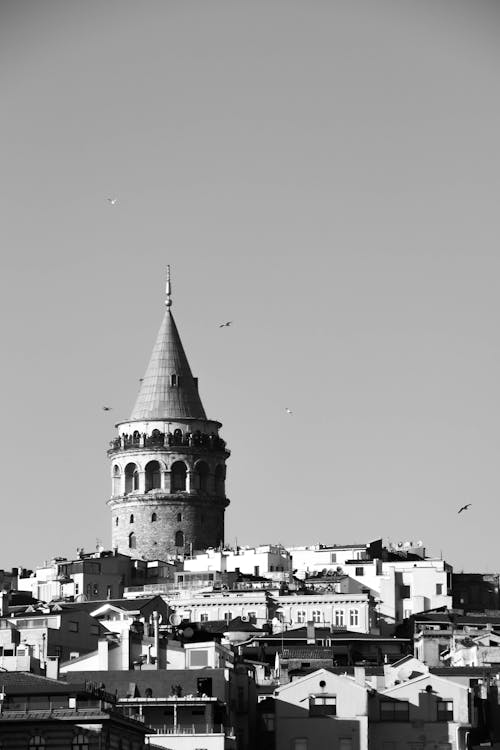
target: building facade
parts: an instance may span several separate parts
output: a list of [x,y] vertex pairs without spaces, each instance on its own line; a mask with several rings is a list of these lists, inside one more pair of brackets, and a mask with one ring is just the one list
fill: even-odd
[[230,456],[225,443],[219,435],[220,422],[207,419],[198,391],[197,379],[192,375],[171,310],[170,280],[167,276],[166,310],[136,402],[129,420],[117,424],[118,436],[112,442],[108,453],[111,463],[112,496],[108,502],[112,515],[112,546],[122,553],[147,560],[160,559],[222,545],[224,538],[224,512],[229,503],[225,493],[226,460]]

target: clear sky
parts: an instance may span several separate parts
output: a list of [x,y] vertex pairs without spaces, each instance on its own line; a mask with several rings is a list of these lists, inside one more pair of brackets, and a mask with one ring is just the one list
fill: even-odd
[[[0,567],[32,566],[55,555],[74,556],[77,547],[110,546],[108,442],[115,436],[114,423],[129,417],[163,313],[164,270],[172,264],[175,317],[209,417],[221,420],[230,450],[226,539],[229,543],[352,543],[379,538],[424,541],[430,553],[443,556],[459,571],[498,571],[500,319],[500,190],[499,3],[494,0],[177,0],[0,0],[0,172],[1,492]],[[457,509],[469,501],[473,507],[458,516]]]

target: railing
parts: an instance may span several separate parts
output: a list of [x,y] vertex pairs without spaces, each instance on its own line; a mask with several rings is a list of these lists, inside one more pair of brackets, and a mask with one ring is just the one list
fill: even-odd
[[198,434],[186,433],[183,435],[176,435],[169,433],[159,433],[156,435],[148,436],[144,434],[134,435],[121,435],[110,442],[110,448],[108,453],[120,450],[131,450],[143,448],[147,448],[160,449],[174,447],[192,447],[196,448],[200,447],[207,450],[222,451],[226,451],[226,444],[224,440],[215,434]]
[[193,724],[190,726],[170,726],[164,725],[163,727],[154,729],[155,733],[159,734],[176,735],[212,734],[222,734],[226,736],[233,736],[233,728],[224,727],[224,725],[197,725]]

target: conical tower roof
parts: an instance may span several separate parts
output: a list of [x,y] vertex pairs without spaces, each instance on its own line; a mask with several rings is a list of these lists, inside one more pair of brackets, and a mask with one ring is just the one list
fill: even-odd
[[170,307],[170,283],[168,278],[167,285],[167,310],[161,324],[148,366],[134,407],[130,419],[144,421],[159,419],[170,420],[190,418],[199,419],[207,419],[198,391],[197,383],[192,374]]

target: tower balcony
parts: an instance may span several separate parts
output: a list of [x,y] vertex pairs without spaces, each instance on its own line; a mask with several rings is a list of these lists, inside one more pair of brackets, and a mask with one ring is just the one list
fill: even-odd
[[163,433],[155,429],[151,435],[143,433],[123,434],[112,440],[107,453],[111,456],[121,451],[146,449],[163,451],[178,449],[182,452],[197,452],[202,451],[224,453],[227,458],[230,454],[224,440],[214,433],[209,434],[198,432],[193,433],[177,430],[173,433]]

